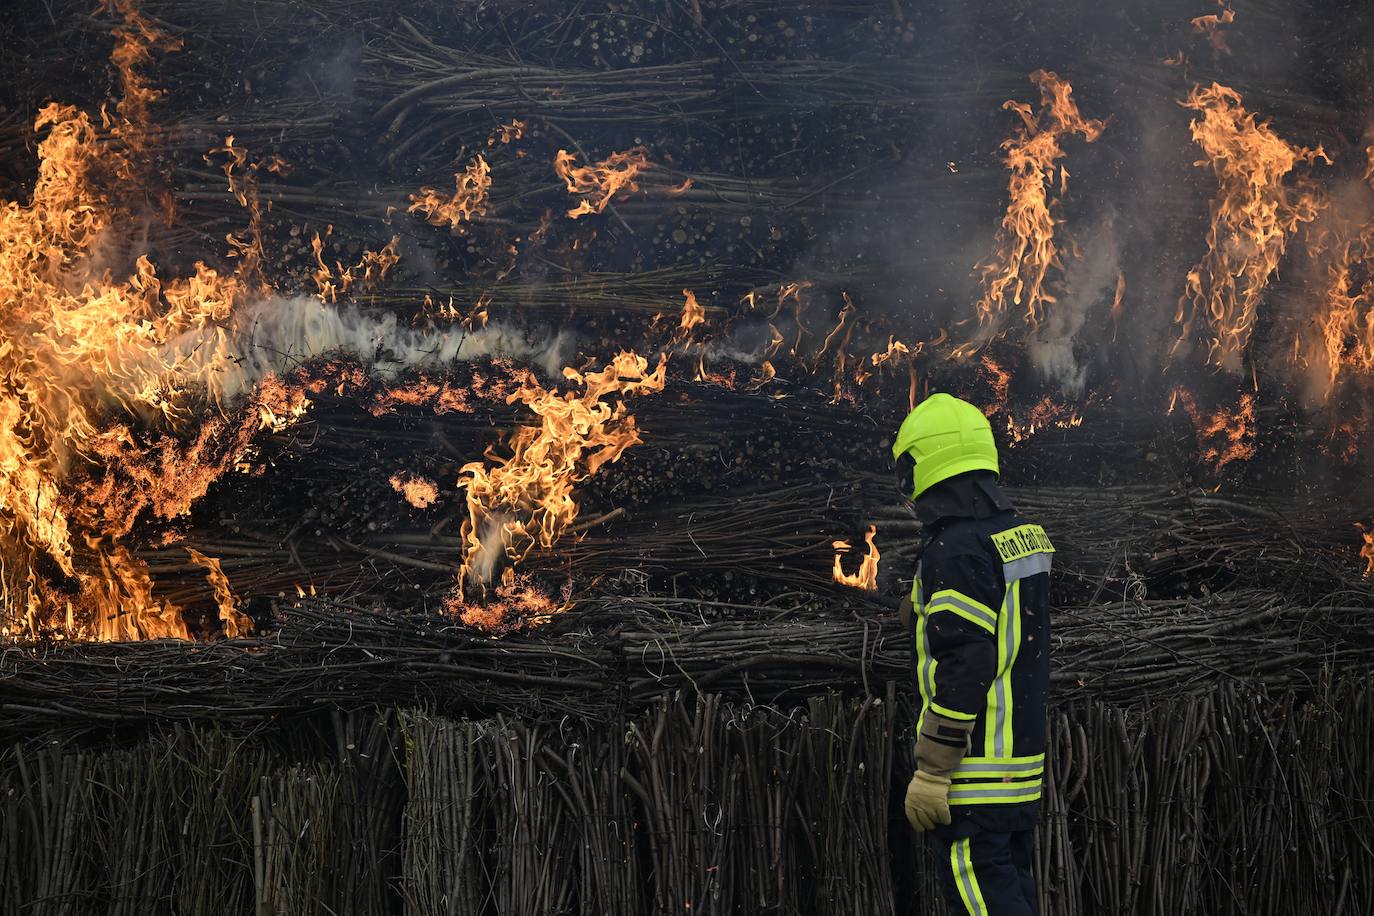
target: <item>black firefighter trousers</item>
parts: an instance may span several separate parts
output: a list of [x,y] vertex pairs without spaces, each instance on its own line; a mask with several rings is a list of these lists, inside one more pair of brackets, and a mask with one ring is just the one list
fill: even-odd
[[996,830],[959,812],[950,826],[937,826],[933,833],[939,875],[950,913],[973,916],[1037,916],[1036,890],[1032,868],[1033,829]]

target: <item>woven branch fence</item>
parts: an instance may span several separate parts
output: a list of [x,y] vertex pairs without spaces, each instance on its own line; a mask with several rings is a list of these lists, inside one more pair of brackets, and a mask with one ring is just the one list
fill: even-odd
[[[203,725],[169,726],[125,748],[92,750],[73,740],[15,744],[0,761],[0,912],[7,914],[411,914],[865,913],[942,914],[929,852],[907,831],[898,806],[908,767],[910,707],[893,684],[881,697],[820,696],[789,710],[700,694],[664,696],[637,712],[603,720],[449,719],[421,711],[357,711],[294,719],[245,733]],[[1346,678],[1301,693],[1219,684],[1182,700],[1139,706],[1061,700],[1051,711],[1051,757],[1036,862],[1045,914],[1359,914],[1374,911],[1374,768],[1374,695],[1366,678]]]

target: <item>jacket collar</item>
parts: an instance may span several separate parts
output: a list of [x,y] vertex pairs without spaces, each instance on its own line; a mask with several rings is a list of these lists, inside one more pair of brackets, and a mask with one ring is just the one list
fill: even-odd
[[916,516],[929,533],[952,520],[963,518],[984,519],[1012,509],[1012,504],[997,482],[996,475],[989,471],[973,471],[953,477],[932,486],[916,499],[914,505]]

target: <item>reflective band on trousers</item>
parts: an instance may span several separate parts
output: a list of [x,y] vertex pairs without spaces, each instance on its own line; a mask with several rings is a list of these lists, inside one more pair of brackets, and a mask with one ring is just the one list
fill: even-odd
[[971,916],[988,916],[988,910],[971,861],[971,839],[966,838],[955,841],[951,846],[951,869],[962,900]]

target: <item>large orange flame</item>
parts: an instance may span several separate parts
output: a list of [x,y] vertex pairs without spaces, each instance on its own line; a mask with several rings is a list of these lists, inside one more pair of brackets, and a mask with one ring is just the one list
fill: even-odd
[[[1002,145],[1010,175],[1008,187],[1009,204],[997,234],[995,255],[975,269],[983,291],[976,306],[982,341],[998,334],[1012,306],[1022,307],[1026,324],[1033,328],[1040,323],[1046,306],[1055,299],[1046,287],[1049,271],[1062,267],[1055,231],[1060,221],[1054,214],[1056,184],[1060,196],[1066,191],[1068,173],[1059,162],[1064,156],[1063,141],[1077,134],[1090,143],[1098,139],[1105,126],[1102,121],[1083,118],[1072,96],[1072,86],[1054,73],[1038,69],[1030,77],[1041,91],[1041,107],[1037,113],[1030,105],[1009,99],[1003,107],[1016,113],[1023,123]],[[978,347],[974,343],[959,349],[966,356]]]
[[1287,183],[1296,166],[1321,160],[1331,162],[1320,146],[1310,149],[1289,144],[1244,107],[1240,94],[1215,82],[1209,87],[1194,87],[1183,106],[1198,113],[1191,125],[1192,136],[1207,156],[1196,165],[1211,167],[1218,181],[1218,194],[1212,203],[1206,255],[1187,275],[1185,291],[1175,319],[1183,326],[1183,341],[1199,323],[1209,348],[1208,359],[1214,365],[1237,369],[1248,344],[1265,287],[1276,270],[1290,238],[1300,225],[1315,219],[1323,203],[1320,193],[1307,182]]
[[[646,359],[630,352],[621,352],[604,370],[584,373],[568,367],[563,374],[575,387],[564,393],[545,389],[531,378],[507,398],[508,403],[521,402],[539,418],[537,423],[520,427],[506,445],[509,455],[503,458],[489,449],[488,462],[467,463],[459,472],[466,489],[467,516],[462,527],[463,547],[459,582],[447,603],[466,622],[491,627],[500,627],[508,609],[526,615],[516,587],[514,565],[536,547],[549,548],[577,517],[578,507],[572,495],[575,485],[621,457],[625,450],[642,441],[634,417],[628,413],[627,397],[660,391],[665,384],[666,362],[663,358],[652,372]],[[502,563],[501,582],[507,589],[493,602],[483,600]],[[546,610],[546,602],[539,600],[535,612]]]

